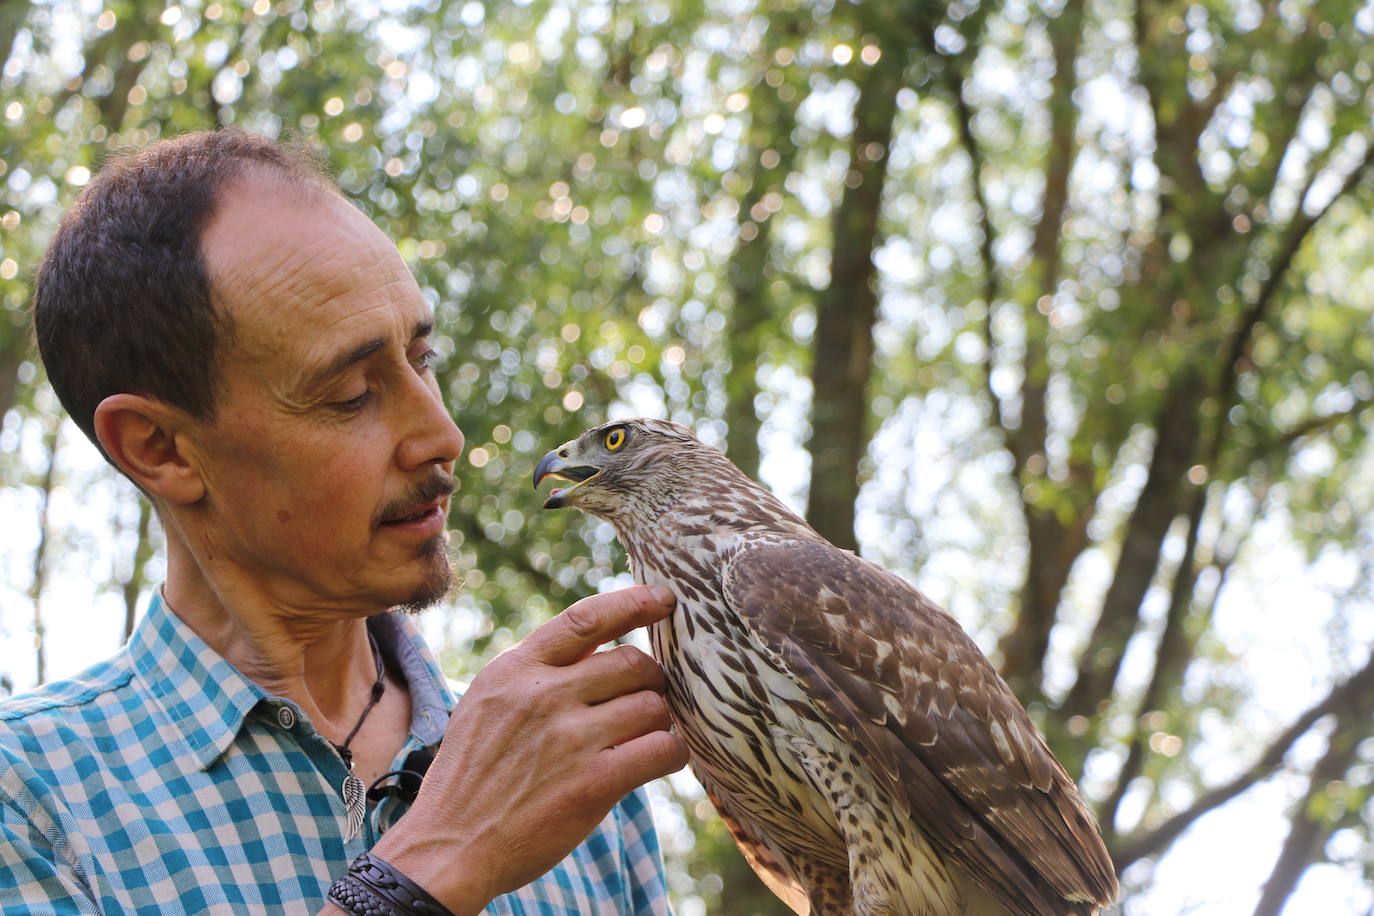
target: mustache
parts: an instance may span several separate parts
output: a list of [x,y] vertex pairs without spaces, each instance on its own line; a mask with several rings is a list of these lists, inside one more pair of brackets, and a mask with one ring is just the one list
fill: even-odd
[[437,472],[432,476],[411,487],[400,497],[384,505],[373,520],[375,524],[406,517],[416,513],[424,506],[452,493],[456,487],[454,478],[442,472]]

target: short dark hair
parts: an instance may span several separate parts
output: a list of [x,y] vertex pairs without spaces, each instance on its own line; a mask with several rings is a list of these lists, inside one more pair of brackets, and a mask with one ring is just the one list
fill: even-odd
[[335,190],[336,186],[313,153],[301,143],[282,143],[231,128],[183,135],[113,157],[65,214],[36,274],[33,301],[34,326],[40,353],[55,392],[78,426],[100,448],[94,427],[94,411],[103,398],[120,392],[153,396],[202,419],[214,419],[221,347],[232,337],[232,324],[216,300],[200,243],[222,189],[233,180],[259,168],[278,175],[291,184]]

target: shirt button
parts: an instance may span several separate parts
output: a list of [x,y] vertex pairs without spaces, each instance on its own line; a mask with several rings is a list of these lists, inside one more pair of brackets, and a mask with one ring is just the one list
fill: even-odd
[[296,723],[296,715],[293,709],[289,706],[283,705],[278,708],[277,715],[277,720],[280,726],[284,729],[292,729]]

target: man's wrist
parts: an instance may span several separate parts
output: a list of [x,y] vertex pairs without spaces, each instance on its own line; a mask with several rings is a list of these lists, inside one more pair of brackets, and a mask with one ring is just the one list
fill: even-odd
[[355,860],[346,873],[335,882],[328,894],[329,901],[355,916],[456,916],[451,910],[385,860],[365,852]]
[[477,916],[494,896],[487,893],[485,880],[473,879],[474,870],[463,865],[460,855],[447,845],[432,839],[404,835],[410,833],[399,822],[373,847],[372,856],[383,860],[407,879],[432,897],[456,916]]

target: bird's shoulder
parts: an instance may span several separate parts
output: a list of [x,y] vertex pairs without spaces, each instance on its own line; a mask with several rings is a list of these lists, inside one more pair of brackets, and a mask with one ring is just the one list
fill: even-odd
[[722,565],[722,587],[728,601],[746,621],[776,639],[784,639],[831,658],[878,689],[915,700],[919,695],[931,710],[947,717],[960,704],[982,721],[995,711],[972,695],[961,697],[956,687],[988,697],[1011,693],[959,622],[904,579],[878,565],[817,538],[773,537],[744,542]]

